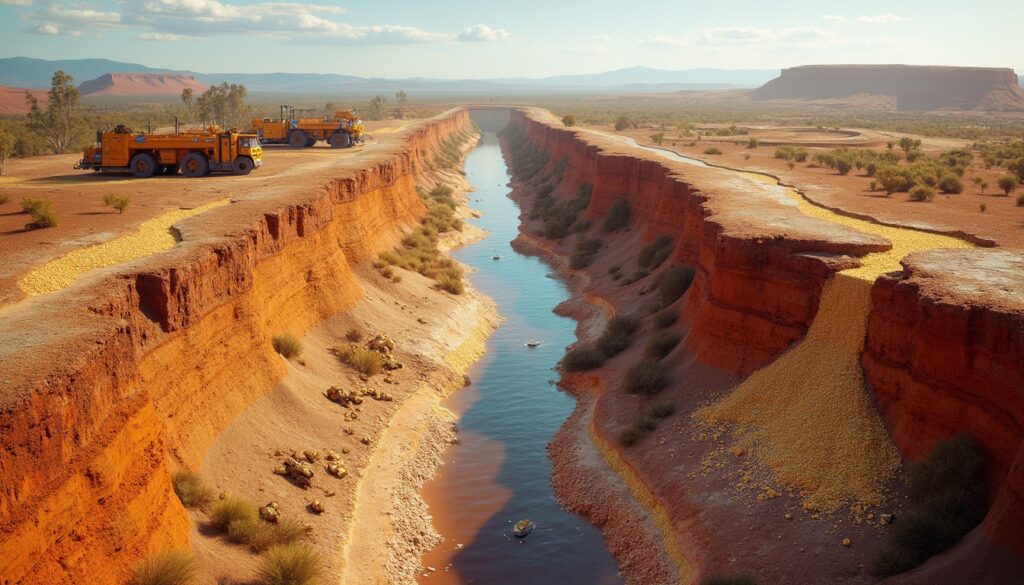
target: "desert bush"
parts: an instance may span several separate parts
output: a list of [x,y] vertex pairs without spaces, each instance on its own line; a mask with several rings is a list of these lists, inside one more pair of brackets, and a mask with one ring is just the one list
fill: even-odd
[[645,416],[655,419],[664,419],[676,412],[676,406],[670,402],[660,402],[650,405],[645,412]]
[[926,460],[912,465],[909,476],[911,509],[894,524],[887,543],[874,559],[873,572],[878,576],[889,576],[915,568],[933,556],[955,545],[984,518],[986,511],[986,498],[987,488],[984,471],[984,456],[978,444],[968,437],[963,435],[938,444]]
[[659,292],[660,298],[663,306],[667,306],[673,303],[687,291],[692,282],[695,275],[695,271],[692,267],[675,265],[677,266],[671,266],[658,275],[655,284]]
[[634,424],[630,424],[618,432],[617,439],[619,443],[625,446],[630,446],[635,444],[646,434]]
[[376,351],[354,345],[350,345],[335,351],[335,353],[340,361],[350,366],[364,375],[371,376],[379,374],[382,370],[382,358],[380,353]]
[[213,505],[209,516],[210,522],[213,526],[221,531],[226,532],[232,524],[259,521],[258,510],[254,505],[243,499],[231,495],[216,501]]
[[708,155],[720,155],[724,153],[717,147],[709,147],[709,148],[704,149],[703,154]]
[[272,344],[275,351],[284,357],[289,359],[301,355],[302,351],[302,346],[301,341],[294,336],[288,333],[284,333],[272,336]]
[[617,265],[613,265],[608,268],[608,273],[609,275],[614,274],[620,272],[621,268],[621,267]]
[[259,585],[317,585],[322,583],[323,573],[323,566],[319,554],[312,548],[303,544],[294,543],[292,544],[274,546],[266,553],[257,570],[258,581]]
[[130,585],[189,585],[195,583],[199,567],[197,562],[189,553],[179,550],[168,550],[159,553],[139,563],[135,568],[135,573]]
[[568,127],[573,127],[577,124],[577,120],[575,115],[565,115],[562,119],[563,124]]
[[363,337],[363,334],[361,330],[355,327],[352,327],[346,331],[345,337],[348,342],[357,343],[361,341]]
[[455,295],[459,295],[463,294],[465,290],[465,286],[462,278],[449,275],[443,275],[437,279],[438,287],[440,289]]
[[1024,195],[1019,195],[1016,200],[1016,205],[1019,207],[1024,207]]
[[751,577],[744,575],[731,576],[717,575],[710,575],[701,580],[701,585],[756,585],[755,580]]
[[37,198],[29,197],[25,197],[21,200],[20,205],[22,213],[27,213],[31,214],[37,209],[45,203],[45,201]]
[[935,198],[935,191],[930,187],[923,185],[917,185],[910,190],[909,195],[910,201],[929,202]]
[[602,225],[602,230],[607,233],[613,232],[626,227],[629,223],[631,211],[628,202],[622,198],[614,200]]
[[667,356],[681,341],[681,337],[675,333],[666,331],[662,331],[651,337],[644,350],[644,357],[651,360],[659,360]]
[[574,372],[594,369],[603,365],[607,358],[605,354],[593,346],[585,345],[578,345],[566,354],[562,361],[562,367],[569,372]]
[[173,490],[185,508],[194,508],[205,509],[213,500],[215,495],[212,489],[209,488],[198,474],[190,471],[177,471],[171,475]]
[[942,193],[953,194],[957,194],[962,193],[964,186],[962,179],[953,173],[947,173],[940,178],[936,186]]
[[103,203],[107,206],[116,209],[118,212],[123,214],[123,211],[127,208],[131,201],[131,198],[127,196],[120,196],[109,194],[104,196]]
[[620,353],[629,347],[633,335],[640,327],[641,323],[637,318],[630,316],[616,316],[609,320],[603,333],[596,343],[596,348],[606,356],[611,357]]
[[671,237],[667,235],[661,235],[642,248],[638,257],[637,263],[640,268],[645,269],[654,269],[661,265],[671,254],[673,241]]
[[804,147],[788,145],[777,147],[773,157],[789,161],[805,162],[808,154],[807,151]]
[[654,327],[657,329],[663,329],[675,324],[678,319],[678,312],[672,309],[664,309],[655,314],[654,319]]
[[236,543],[248,545],[254,551],[259,553],[267,550],[274,546],[295,543],[302,539],[306,532],[305,527],[295,519],[280,519],[275,523],[268,522],[258,518],[254,520],[244,520],[233,522],[228,526],[227,533],[229,540]]
[[657,393],[668,385],[667,369],[658,363],[647,360],[642,360],[629,368],[623,377],[623,386],[625,391],[630,394],[637,394],[648,395]]
[[570,266],[575,269],[583,268],[589,266],[597,252],[601,249],[602,243],[601,239],[581,237],[577,239],[576,248],[570,260]]
[[621,116],[616,119],[614,125],[615,131],[621,131],[629,128],[634,125],[632,121],[626,116]]
[[759,144],[759,140],[753,137],[749,139],[747,144],[747,148],[753,149],[758,148]]
[[4,205],[8,203],[10,200],[10,196],[6,194],[0,194],[0,205]]
[[1016,176],[1006,173],[1008,174],[1001,174],[997,179],[997,184],[999,188],[1003,190],[1005,195],[1009,196],[1012,191],[1017,187],[1019,182]]

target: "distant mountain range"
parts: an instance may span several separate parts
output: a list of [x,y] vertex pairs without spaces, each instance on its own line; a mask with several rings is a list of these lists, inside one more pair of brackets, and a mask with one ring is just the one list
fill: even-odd
[[779,75],[779,69],[756,69],[734,70],[704,68],[680,70],[665,70],[637,67],[595,74],[567,75],[539,78],[505,78],[453,80],[424,78],[388,79],[336,74],[294,73],[271,73],[259,74],[227,73],[205,74],[188,71],[154,68],[139,64],[99,59],[61,60],[54,61],[22,57],[0,59],[0,86],[48,88],[53,72],[63,69],[81,83],[112,73],[138,73],[185,74],[193,77],[202,84],[211,85],[223,82],[244,84],[251,92],[268,93],[291,93],[338,92],[368,94],[402,90],[421,93],[472,94],[497,94],[543,92],[587,93],[598,91],[629,93],[664,91],[719,89],[757,87]]

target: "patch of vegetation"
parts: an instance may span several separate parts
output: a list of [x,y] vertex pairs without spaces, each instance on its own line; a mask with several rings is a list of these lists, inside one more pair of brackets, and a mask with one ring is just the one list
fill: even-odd
[[629,347],[634,333],[639,330],[641,323],[636,317],[619,315],[609,320],[603,333],[596,343],[596,348],[609,358],[615,356]]
[[912,201],[925,202],[929,202],[933,200],[935,196],[935,190],[930,187],[923,185],[917,185],[910,190],[909,195],[909,199]]
[[751,577],[744,575],[731,576],[717,575],[710,575],[701,580],[701,585],[756,585],[755,580]]
[[642,360],[629,368],[626,372],[623,379],[623,389],[630,394],[652,395],[660,391],[668,385],[667,369],[659,363],[648,360]]
[[567,127],[574,127],[578,123],[575,115],[568,114],[562,117],[563,124]]
[[127,196],[119,196],[111,194],[104,195],[103,202],[105,206],[112,207],[120,213],[123,214],[124,210],[128,207],[131,201],[131,198]]
[[704,149],[703,154],[708,155],[719,155],[723,154],[722,150],[717,147],[709,147],[709,148]]
[[516,124],[509,124],[498,134],[507,142],[510,166],[513,174],[516,178],[524,182],[529,181],[542,169],[546,166],[550,158],[548,151],[536,148],[528,139],[524,131]]
[[774,153],[774,157],[776,158],[794,162],[805,162],[809,153],[807,151],[804,147],[798,146],[787,145],[783,146],[777,147]]
[[359,328],[353,327],[346,331],[345,337],[347,341],[353,343],[357,343],[361,341],[363,337],[363,332]]
[[373,376],[379,374],[383,369],[382,355],[379,352],[352,344],[342,348],[335,348],[333,351],[339,360],[355,369],[365,376]]
[[627,201],[622,198],[618,198],[612,204],[602,225],[602,230],[607,233],[610,233],[624,228],[628,226],[630,220],[631,210]]
[[453,294],[460,294],[464,293],[463,270],[457,263],[443,254],[438,247],[439,235],[451,231],[461,231],[463,223],[455,214],[456,205],[452,188],[446,185],[439,185],[428,193],[420,192],[421,198],[429,210],[418,228],[404,237],[400,247],[380,254],[376,265],[384,276],[397,282],[401,279],[386,269],[390,265],[421,274],[436,281],[439,288]]
[[668,402],[659,402],[650,405],[645,411],[645,416],[655,419],[663,419],[669,417],[677,411],[675,404]]
[[173,490],[185,508],[196,508],[205,510],[214,499],[215,495],[212,489],[207,486],[200,476],[196,473],[188,471],[177,471],[171,475]]
[[947,194],[958,194],[962,193],[964,186],[963,180],[957,175],[950,173],[945,173],[939,180],[936,186],[940,192]]
[[1016,203],[1017,207],[1024,207],[1024,194],[1017,196]]
[[1009,196],[1012,191],[1015,190],[1019,183],[1018,178],[1015,176],[1007,173],[1000,175],[997,179],[997,184],[999,188],[1003,190],[1005,196]]
[[685,293],[691,285],[695,275],[695,271],[693,267],[676,265],[668,268],[658,275],[655,284],[659,292],[660,299],[663,306],[667,306],[673,303]]
[[316,585],[320,584],[324,574],[322,561],[318,553],[308,545],[299,544],[273,546],[266,554],[257,569],[258,581],[259,585]]
[[261,553],[274,546],[290,544],[300,541],[306,534],[305,528],[299,521],[290,518],[280,519],[276,522],[268,522],[258,518],[254,520],[248,519],[234,522],[228,525],[227,536],[232,542],[248,545],[254,552]]
[[288,359],[300,356],[302,352],[302,346],[301,341],[294,336],[288,333],[285,333],[272,336],[272,346],[277,353]]
[[7,204],[10,200],[10,196],[7,194],[0,194],[0,206]]
[[642,248],[638,257],[637,264],[639,268],[644,269],[652,270],[658,267],[671,255],[673,240],[669,235],[661,235]]
[[961,435],[949,441],[939,443],[926,460],[911,466],[909,479],[912,507],[909,512],[894,523],[887,545],[874,558],[873,571],[876,576],[885,577],[908,571],[920,565],[933,556],[952,547],[981,522],[985,515],[987,486],[984,473],[984,456],[979,445],[967,436]]
[[748,141],[747,146],[748,149],[755,149],[759,147],[759,140],[756,138],[751,137]]
[[51,201],[35,198],[27,197],[22,199],[21,204],[21,212],[30,214],[32,221],[26,225],[26,229],[38,229],[50,227],[54,227],[58,225],[58,218],[54,209]]
[[190,585],[196,582],[199,566],[197,561],[187,552],[179,550],[168,550],[156,554],[136,565],[135,573],[130,585]]
[[669,327],[677,322],[679,316],[678,312],[672,309],[664,309],[655,314],[654,319],[654,327],[657,329],[663,329]]
[[211,510],[209,517],[211,525],[221,531],[226,532],[232,523],[243,522],[253,520],[258,520],[258,512],[255,506],[248,502],[240,498],[230,495],[215,502]]
[[575,250],[570,260],[570,266],[575,269],[585,268],[591,264],[593,258],[600,249],[602,245],[601,239],[580,237],[577,241]]
[[677,334],[673,332],[661,331],[650,338],[644,350],[644,358],[655,361],[660,360],[667,356],[681,341],[681,337]]
[[638,442],[646,434],[634,422],[620,430],[617,436],[617,439],[619,443],[625,446],[631,446]]
[[604,364],[608,357],[603,352],[592,346],[588,345],[578,345],[566,354],[562,361],[562,366],[566,371],[571,372],[584,371],[594,369]]
[[543,223],[541,233],[546,237],[552,239],[562,239],[579,226],[580,215],[589,204],[592,191],[592,183],[580,183],[574,198],[558,202],[552,195],[554,185],[547,183],[538,188],[530,214],[531,219],[541,219]]

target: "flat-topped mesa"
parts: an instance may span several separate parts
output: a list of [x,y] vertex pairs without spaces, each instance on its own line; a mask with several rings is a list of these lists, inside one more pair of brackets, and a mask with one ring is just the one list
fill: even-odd
[[187,547],[190,522],[170,485],[172,468],[198,469],[208,447],[230,422],[282,378],[287,368],[271,347],[271,336],[284,331],[302,333],[324,319],[352,308],[364,293],[352,266],[399,242],[404,229],[417,224],[427,210],[416,191],[417,178],[430,171],[430,160],[450,135],[469,128],[468,112],[455,110],[424,121],[412,122],[387,140],[377,141],[359,155],[317,171],[318,189],[291,184],[207,212],[177,224],[183,240],[176,248],[63,290],[4,308],[0,321],[0,519],[0,574],[4,585],[117,585],[127,582],[135,563],[160,549]]
[[79,87],[80,93],[84,96],[106,95],[110,96],[135,95],[179,95],[185,89],[191,89],[199,94],[207,88],[190,75],[180,74],[134,73],[108,73],[94,79],[83,82]]
[[752,93],[753,100],[838,100],[877,97],[887,98],[900,110],[959,110],[1024,111],[1024,93],[1013,70],[1004,68],[892,65],[808,65],[784,69],[779,77],[767,83]]

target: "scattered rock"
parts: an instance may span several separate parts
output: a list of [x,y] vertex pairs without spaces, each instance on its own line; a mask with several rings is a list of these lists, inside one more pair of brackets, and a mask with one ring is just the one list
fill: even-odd
[[230,494],[226,491],[222,491],[219,495],[219,499],[222,500],[227,499],[227,498],[229,495]]
[[325,507],[323,503],[319,499],[315,499],[308,504],[308,508],[314,513],[319,514],[317,515],[324,513]]
[[266,506],[259,508],[259,515],[264,521],[275,523],[279,521],[280,515],[277,502],[269,502]]
[[843,538],[841,542],[842,546],[846,547],[850,547],[852,544],[851,540],[848,538]]
[[311,463],[315,463],[320,457],[319,451],[315,451],[305,450],[303,452],[303,456],[307,462]]
[[368,437],[363,436],[360,440],[361,443],[368,446],[372,444],[372,440]]
[[784,517],[785,517],[786,520],[792,520],[793,516],[791,513],[786,513]]
[[337,478],[344,478],[348,473],[346,469],[340,465],[336,463],[329,463],[326,468],[327,472],[331,475]]
[[892,523],[895,519],[894,514],[888,513],[884,513],[879,515],[879,519],[880,523],[884,525]]
[[326,450],[324,457],[327,461],[338,461],[342,458],[338,453],[332,450]]
[[427,320],[421,317],[416,319],[418,323],[426,325],[428,323]]
[[308,462],[299,460],[293,457],[288,457],[284,463],[284,467],[287,477],[301,487],[309,487],[311,484],[311,480],[314,475],[313,469]]

